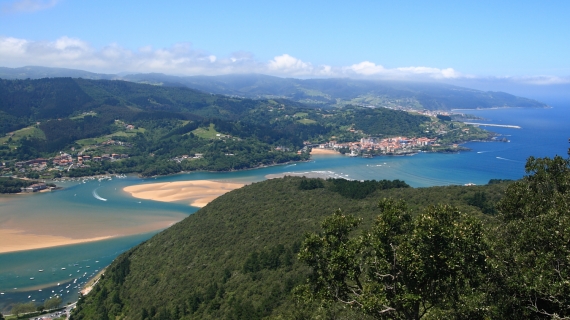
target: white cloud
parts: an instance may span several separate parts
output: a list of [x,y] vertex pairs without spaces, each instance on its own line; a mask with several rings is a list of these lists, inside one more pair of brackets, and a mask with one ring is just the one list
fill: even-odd
[[17,0],[2,5],[2,12],[6,13],[29,12],[33,12],[47,9],[52,7],[58,4],[61,0]]
[[397,68],[397,70],[406,73],[421,75],[427,75],[433,78],[437,79],[446,78],[446,79],[451,78],[457,78],[461,76],[458,72],[451,68],[442,69],[427,67],[404,67],[402,68]]
[[371,75],[376,75],[384,73],[386,73],[386,69],[382,66],[368,61],[365,61],[360,63],[351,65],[351,66],[344,70],[348,70],[360,75],[370,76]]
[[[53,41],[36,41],[0,36],[0,65],[8,67],[19,67],[32,65],[81,69],[94,72],[111,73],[125,72],[142,73],[155,72],[179,75],[214,75],[248,73],[257,73],[278,76],[306,78],[324,78],[344,77],[368,79],[405,80],[463,80],[481,78],[463,74],[451,68],[439,68],[419,66],[388,68],[370,61],[364,61],[347,66],[315,65],[288,54],[279,55],[268,61],[258,61],[251,52],[235,52],[226,57],[219,57],[203,50],[196,49],[189,43],[179,43],[167,48],[155,48],[151,46],[144,46],[135,50],[127,49],[115,43],[97,49],[87,42],[76,38],[62,37]],[[570,83],[570,78],[540,76],[536,77],[512,77],[494,78],[499,80],[537,85],[558,84]]]
[[312,74],[313,68],[310,63],[306,63],[300,60],[287,54],[284,54],[279,56],[274,57],[274,59],[269,61],[268,68],[272,71],[278,74],[291,75],[308,75]]

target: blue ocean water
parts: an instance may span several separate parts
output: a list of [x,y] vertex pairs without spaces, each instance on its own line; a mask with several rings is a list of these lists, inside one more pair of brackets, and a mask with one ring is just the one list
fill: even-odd
[[[44,227],[61,228],[62,234],[73,234],[73,228],[84,229],[86,224],[94,228],[135,227],[144,222],[171,220],[177,221],[198,210],[183,203],[166,203],[135,199],[120,190],[125,186],[144,183],[189,180],[206,180],[252,182],[265,180],[267,175],[280,174],[302,175],[306,173],[317,172],[326,176],[361,180],[372,179],[400,179],[415,187],[471,183],[485,184],[491,179],[519,179],[525,175],[524,164],[529,156],[541,157],[566,156],[569,147],[570,129],[567,123],[570,118],[570,103],[565,101],[547,101],[553,108],[547,109],[514,109],[470,110],[465,112],[487,119],[481,123],[518,125],[521,129],[490,127],[486,128],[505,137],[510,142],[471,142],[464,145],[473,151],[451,154],[420,153],[413,156],[388,156],[369,159],[348,157],[340,155],[315,156],[308,162],[276,166],[244,171],[218,173],[200,172],[147,179],[132,177],[124,179],[80,181],[64,183],[65,190],[0,202],[0,219],[3,212],[20,213],[33,224],[36,220],[46,225],[46,217],[53,217],[55,224],[48,224]],[[11,253],[0,254],[0,294],[0,311],[14,302],[40,301],[56,293],[63,293],[64,301],[74,301],[77,297],[77,289],[66,291],[80,283],[87,281],[94,271],[110,263],[118,254],[147,239],[159,231],[155,231],[131,236],[121,236],[107,240],[89,243]]]

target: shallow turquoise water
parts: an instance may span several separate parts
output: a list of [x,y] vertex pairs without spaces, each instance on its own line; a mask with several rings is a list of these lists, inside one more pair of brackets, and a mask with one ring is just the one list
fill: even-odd
[[[559,155],[566,156],[569,145],[570,130],[567,122],[570,118],[570,103],[556,103],[553,109],[504,109],[467,112],[486,118],[488,123],[519,125],[523,129],[488,128],[505,136],[511,142],[474,142],[465,144],[473,151],[454,154],[431,154],[421,153],[413,156],[364,158],[352,158],[339,155],[327,156],[316,156],[309,162],[277,166],[239,172],[213,173],[202,172],[147,179],[132,177],[102,181],[70,182],[64,184],[64,190],[0,202],[0,223],[2,223],[2,213],[8,211],[22,215],[32,223],[37,220],[45,224],[45,216],[54,216],[67,222],[48,226],[61,229],[62,235],[73,233],[73,228],[82,228],[86,223],[95,228],[112,228],[116,226],[133,226],[145,219],[161,218],[178,220],[198,210],[181,203],[165,203],[135,199],[120,190],[125,186],[143,183],[188,180],[206,180],[252,182],[265,180],[266,175],[287,173],[298,175],[310,172],[319,172],[328,176],[361,180],[372,179],[400,179],[415,187],[471,183],[484,184],[493,178],[508,179],[520,179],[524,174],[524,163],[529,156],[541,157]],[[61,290],[65,301],[74,301],[77,296],[77,289],[66,292],[78,283],[85,282],[94,271],[108,264],[119,254],[152,236],[154,232],[84,244],[12,253],[0,254],[0,293],[0,309],[14,301],[40,301]],[[76,284],[62,290],[76,279]]]

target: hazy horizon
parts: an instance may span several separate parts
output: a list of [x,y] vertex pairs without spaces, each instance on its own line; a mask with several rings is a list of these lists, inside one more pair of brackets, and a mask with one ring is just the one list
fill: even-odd
[[488,2],[469,3],[408,1],[396,3],[385,1],[359,1],[350,4],[340,1],[317,1],[308,3],[295,0],[284,3],[268,3],[258,0],[235,3],[227,0],[199,4],[176,1],[165,4],[155,3],[95,1],[45,0],[0,0],[0,60],[5,67],[41,66],[79,69],[97,73],[160,73],[180,75],[218,75],[255,73],[283,77],[377,79],[471,83],[483,87],[488,83],[519,84],[533,87],[570,84],[570,44],[566,39],[570,24],[564,13],[570,9],[570,3],[560,0],[548,2],[530,1],[515,4]]

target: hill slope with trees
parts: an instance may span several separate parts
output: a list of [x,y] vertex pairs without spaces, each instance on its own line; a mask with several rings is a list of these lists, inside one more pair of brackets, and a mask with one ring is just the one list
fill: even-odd
[[[13,174],[22,173],[15,164],[20,161],[54,157],[66,152],[74,159],[84,156],[110,159],[115,154],[110,162],[92,162],[59,170],[59,175],[80,176],[109,173],[120,174],[134,172],[147,176],[197,170],[228,171],[308,159],[308,151],[298,153],[307,144],[327,143],[331,140],[339,142],[353,142],[371,136],[386,138],[399,136],[438,139],[445,145],[472,140],[485,140],[493,136],[489,132],[457,122],[390,109],[349,106],[339,109],[314,109],[293,101],[282,99],[263,99],[257,100],[212,94],[182,87],[161,86],[114,80],[94,80],[67,78],[46,78],[35,80],[0,80],[0,161],[8,163]],[[36,179],[37,172],[26,172],[22,174]]]
[[104,314],[111,318],[115,316],[146,319],[258,319],[270,317],[311,317],[321,314],[342,312],[339,308],[332,311],[322,310],[313,305],[297,304],[292,292],[295,287],[304,283],[311,270],[297,259],[306,232],[318,232],[322,220],[339,209],[363,219],[362,228],[372,226],[378,213],[378,200],[385,198],[407,198],[414,216],[426,205],[446,202],[456,206],[471,217],[479,217],[488,224],[494,218],[481,212],[481,208],[468,204],[472,199],[483,196],[486,205],[494,206],[509,183],[470,187],[453,186],[418,189],[409,188],[404,182],[389,182],[363,183],[356,181],[341,183],[337,181],[287,177],[252,184],[220,197],[193,215],[119,257],[108,269],[104,277],[92,293],[81,299],[73,319],[95,319]]
[[68,77],[98,80],[123,80],[172,87],[185,87],[213,93],[257,99],[271,99],[280,98],[298,102],[315,107],[328,108],[348,105],[401,106],[409,108],[435,110],[466,109],[501,107],[525,107],[542,108],[547,106],[543,103],[501,92],[481,91],[433,82],[429,83],[398,81],[358,80],[345,78],[339,79],[305,79],[283,78],[258,74],[207,76],[174,76],[156,73],[119,75],[93,73],[80,70],[29,66],[20,68],[0,68],[0,78],[9,79],[36,79],[50,77]]

